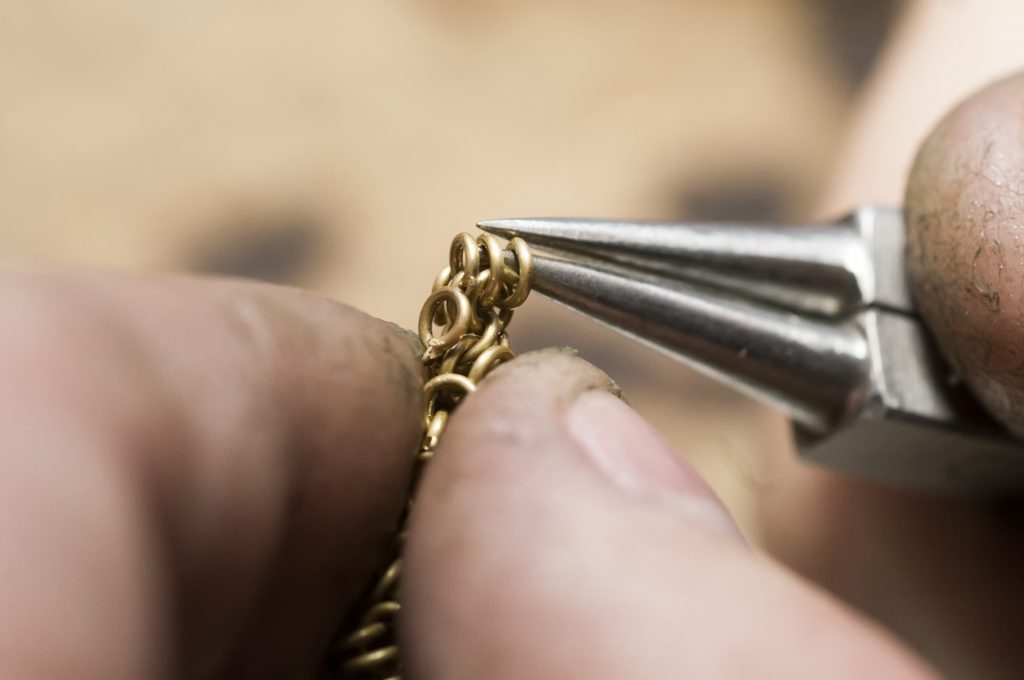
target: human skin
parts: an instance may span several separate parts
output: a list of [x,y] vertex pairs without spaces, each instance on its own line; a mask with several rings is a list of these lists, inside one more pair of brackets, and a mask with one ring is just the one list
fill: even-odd
[[[569,358],[552,356],[513,363],[480,391],[455,420],[422,490],[409,556],[409,625],[412,659],[428,678],[588,677],[916,677],[929,672],[868,626],[770,562],[751,555],[708,504],[694,512],[695,499],[712,499],[688,470],[688,482],[650,463],[660,444],[636,419],[593,397],[603,378],[582,374]],[[878,616],[955,678],[1018,678],[1021,661],[1019,637],[1024,591],[1018,575],[1024,563],[1021,514],[1012,500],[987,501],[914,494],[788,463],[793,474],[773,490],[786,509],[767,508],[769,545],[817,580]],[[1019,435],[1024,434],[1024,304],[1020,285],[1024,279],[1024,76],[1013,76],[976,92],[941,121],[923,143],[908,178],[906,201],[909,269],[918,305],[951,364],[998,420]],[[429,568],[442,567],[449,587],[434,582]],[[579,426],[580,403],[594,410],[584,426]],[[616,451],[629,471],[606,466]],[[598,462],[588,471],[575,464],[580,457]],[[457,645],[469,636],[473,651]]]
[[[676,494],[663,488],[669,472],[651,472],[639,489],[631,474],[612,474],[608,485],[567,464],[581,440],[572,415],[601,378],[582,380],[567,364],[540,370],[523,360],[495,376],[456,419],[423,491],[409,553],[409,601],[412,659],[432,677],[661,677],[896,677],[924,672],[860,625],[852,625],[834,608],[817,609],[819,594],[802,586],[789,592],[784,575],[771,563],[765,570],[730,543],[731,532],[691,526],[662,531],[677,513]],[[779,517],[773,544],[799,552],[794,561],[854,602],[863,603],[955,677],[984,678],[1016,677],[1020,669],[1019,623],[1024,597],[1017,574],[1024,562],[1020,516],[1011,503],[924,496],[854,480],[805,466],[782,490],[793,513]],[[981,396],[993,377],[991,366],[976,359],[986,342],[1011,352],[1022,340],[1019,319],[993,325],[990,299],[963,284],[987,233],[949,220],[922,230],[913,217],[932,203],[1002,206],[1004,235],[1020,220],[1019,181],[1009,181],[1020,169],[1024,78],[1016,77],[983,90],[953,111],[926,141],[910,176],[907,203],[910,264],[919,303],[953,360]],[[593,440],[627,452],[631,463],[656,447],[637,424],[616,419],[608,404],[588,425]],[[1000,295],[999,281],[1012,286],[1024,272],[1024,257],[1003,260],[1001,278],[982,292]],[[418,564],[443,565],[449,586],[437,585]],[[1021,388],[1020,370],[1000,377],[999,390]],[[993,408],[993,414],[1013,428],[1014,410]],[[1005,293],[1010,315],[1021,314],[1020,297]],[[473,652],[455,645],[472,632]],[[958,320],[944,326],[928,309]],[[517,371],[535,375],[515,382],[506,376]],[[974,179],[995,169],[997,183]],[[560,393],[537,389],[542,385],[562,385]],[[1002,186],[1008,197],[988,190],[990,184]],[[488,420],[487,412],[502,413],[504,421]],[[981,298],[986,314],[971,312]],[[703,543],[691,534],[715,537]]]
[[1024,436],[1024,278],[1024,113],[1024,76],[1016,75],[986,88],[956,108],[943,119],[921,147],[911,172],[905,200],[908,246],[908,265],[919,308],[948,360],[988,410],[1018,436]]
[[[990,240],[1013,241],[1013,183],[1000,193],[981,175],[1013,177],[1006,161],[1019,155],[1020,78],[1005,76],[1019,67],[1017,46],[1024,7],[1002,3],[949,3],[917,2],[890,44],[860,103],[842,159],[821,204],[821,215],[835,215],[860,202],[905,203],[911,247],[909,262],[918,303],[933,326],[934,335],[960,376],[1008,427],[1020,433],[1020,415],[1005,406],[1005,398],[1020,387],[1020,374],[1009,364],[1016,336],[1012,319],[1021,310],[1015,291],[1003,285],[1020,277],[1022,265],[1009,249],[1000,263]],[[884,624],[953,678],[1017,678],[1020,673],[1020,612],[1024,606],[1024,587],[1017,576],[1024,561],[1024,528],[1018,499],[985,500],[923,495],[843,477],[797,461],[783,442],[759,452],[766,469],[747,518],[762,546],[777,559]],[[915,217],[945,205],[965,204],[968,212],[982,206],[982,195],[996,204],[983,208],[1000,214],[998,231],[933,213],[926,231]],[[999,294],[999,311],[994,311],[995,293]],[[987,159],[984,149],[994,140]]]
[[312,677],[332,634],[374,570],[380,550],[391,541],[407,480],[408,454],[418,442],[421,380],[416,343],[410,336],[350,308],[297,291],[256,284],[165,276],[132,276],[94,272],[0,272],[0,597],[0,678],[96,678]]
[[[412,336],[350,308],[292,290],[234,281],[74,272],[7,271],[0,275],[0,437],[0,676],[14,678],[114,678],[313,677],[332,636],[384,555],[396,522],[418,433],[422,377]],[[756,668],[782,678],[843,668],[841,676],[925,677],[928,673],[897,641],[849,609],[750,550],[713,494],[644,421],[610,393],[612,381],[584,361],[557,351],[525,356],[496,372],[454,417],[420,497],[409,554],[404,635],[410,648],[409,676],[423,678],[638,677],[656,670],[724,676]],[[814,654],[792,652],[809,634],[816,640]]]

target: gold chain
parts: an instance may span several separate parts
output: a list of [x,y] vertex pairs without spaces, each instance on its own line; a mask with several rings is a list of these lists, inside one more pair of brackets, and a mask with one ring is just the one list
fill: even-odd
[[452,412],[463,398],[474,391],[477,383],[498,365],[513,358],[505,331],[511,319],[513,310],[526,300],[530,290],[531,256],[523,239],[513,238],[504,249],[495,237],[487,234],[475,238],[462,232],[452,241],[448,264],[439,274],[419,316],[418,332],[425,349],[422,359],[428,378],[424,386],[424,434],[415,460],[408,502],[403,516],[394,551],[395,556],[372,590],[365,611],[353,632],[340,642],[341,677],[370,680],[400,680],[402,673],[396,636],[397,619],[401,611],[399,585],[403,565],[401,550],[416,488],[425,465],[431,458]]

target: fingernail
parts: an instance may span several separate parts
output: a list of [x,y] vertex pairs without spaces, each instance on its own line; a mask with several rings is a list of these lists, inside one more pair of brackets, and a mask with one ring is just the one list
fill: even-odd
[[581,394],[565,414],[565,421],[569,433],[591,465],[627,497],[661,502],[696,522],[716,530],[739,536],[737,527],[713,491],[691,466],[683,459],[654,428],[622,401],[606,392],[593,390]]

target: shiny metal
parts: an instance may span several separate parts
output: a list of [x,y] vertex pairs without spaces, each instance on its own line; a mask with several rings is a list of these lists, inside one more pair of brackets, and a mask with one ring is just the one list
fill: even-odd
[[949,488],[990,492],[1024,488],[1024,450],[993,423],[955,380],[936,352],[914,309],[903,266],[904,229],[900,210],[865,205],[832,225],[784,226],[681,224],[563,219],[520,219],[483,222],[480,228],[505,237],[520,236],[534,247],[532,286],[546,295],[732,385],[755,398],[775,404],[790,414],[803,440],[802,456],[859,475],[925,488]]
[[480,228],[504,237],[519,235],[532,245],[592,255],[632,268],[684,280],[697,281],[797,311],[829,317],[863,306],[872,304],[903,311],[912,310],[911,296],[903,275],[903,228],[901,211],[865,205],[834,224],[784,226],[748,224],[632,222],[566,218],[537,218],[494,220],[478,223]]

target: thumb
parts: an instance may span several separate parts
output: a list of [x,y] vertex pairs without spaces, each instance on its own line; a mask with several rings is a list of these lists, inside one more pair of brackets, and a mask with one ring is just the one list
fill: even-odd
[[1021,247],[1024,174],[1024,118],[1020,117],[1024,100],[1024,74],[1019,73],[975,93],[946,116],[923,143],[909,177],[905,202],[908,249],[908,268],[920,309],[947,358],[990,412],[1019,437],[1024,437],[1024,417],[1020,406],[1024,399],[1024,376],[1021,347],[1024,306],[1021,289],[1024,273]]
[[750,549],[710,489],[635,412],[611,395],[612,382],[591,365],[563,353],[543,352],[525,356],[496,371],[454,416],[421,488],[408,545],[403,630],[410,676],[438,680],[584,677],[593,680],[666,677],[927,677],[928,671],[894,641],[822,593],[813,590]]

